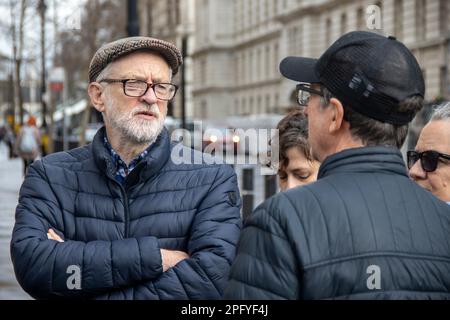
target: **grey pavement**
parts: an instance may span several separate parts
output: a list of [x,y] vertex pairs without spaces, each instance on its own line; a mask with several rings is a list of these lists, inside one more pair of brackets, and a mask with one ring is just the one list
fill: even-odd
[[22,183],[22,163],[20,159],[9,160],[7,157],[7,148],[5,144],[0,143],[0,300],[17,300],[32,299],[27,293],[23,291],[17,282],[14,273],[9,250],[11,235],[14,223],[14,215],[20,187]]

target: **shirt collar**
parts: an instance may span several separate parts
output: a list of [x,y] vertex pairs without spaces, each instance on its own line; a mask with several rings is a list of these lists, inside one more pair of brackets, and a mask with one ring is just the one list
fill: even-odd
[[116,151],[112,147],[109,142],[106,135],[104,137],[104,145],[108,150],[111,156],[112,162],[116,169],[115,176],[119,182],[124,183],[126,178],[142,159],[146,157],[149,152],[150,146],[140,154],[136,157],[127,165]]

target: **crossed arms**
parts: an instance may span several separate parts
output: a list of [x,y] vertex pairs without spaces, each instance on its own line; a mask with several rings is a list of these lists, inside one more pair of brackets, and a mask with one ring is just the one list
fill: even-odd
[[[22,187],[16,213],[16,222],[11,243],[11,254],[17,279],[24,289],[35,298],[71,298],[124,299],[217,299],[221,298],[235,253],[235,247],[239,237],[240,225],[239,206],[234,206],[229,203],[228,191],[238,192],[235,174],[230,167],[221,167],[206,197],[198,207],[196,215],[192,224],[187,247],[188,253],[170,251],[160,248],[156,237],[148,236],[110,241],[99,241],[83,242],[66,239],[62,242],[58,241],[57,234],[49,230],[63,225],[63,212],[46,176],[45,169],[41,161],[37,161],[30,167],[28,176]],[[81,288],[76,290],[69,289],[67,285],[68,275],[67,271],[69,266],[79,266],[81,270]]]

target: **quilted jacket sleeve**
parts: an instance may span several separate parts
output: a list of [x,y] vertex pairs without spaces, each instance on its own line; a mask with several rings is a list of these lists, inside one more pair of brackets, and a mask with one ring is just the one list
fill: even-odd
[[230,267],[235,257],[235,250],[239,237],[241,225],[240,212],[240,200],[236,177],[231,167],[227,166],[220,166],[213,184],[199,207],[192,226],[188,247],[189,258],[182,261],[172,268],[163,273],[159,278],[153,281],[147,281],[135,286],[122,289],[97,297],[99,299],[175,299],[179,300],[190,299],[221,299],[228,280]]
[[289,238],[286,233],[288,221],[281,217],[279,203],[281,198],[285,210],[296,210],[287,203],[283,194],[278,194],[275,198],[271,198],[256,209],[245,221],[237,251],[237,256],[230,273],[230,280],[224,295],[224,299],[238,300],[297,299],[300,289],[298,280],[300,271],[295,258]]
[[[157,278],[162,272],[161,256],[157,239],[153,237],[146,237],[113,241],[95,241],[87,243],[67,240],[62,243],[47,239],[47,229],[62,225],[63,214],[56,198],[46,178],[45,172],[41,161],[37,161],[32,165],[20,191],[19,203],[16,210],[16,219],[11,242],[11,255],[17,279],[26,292],[36,298],[79,297],[89,297],[117,288],[146,280]],[[81,288],[74,289],[76,278],[70,279],[71,275],[75,275],[77,267],[80,271]]]

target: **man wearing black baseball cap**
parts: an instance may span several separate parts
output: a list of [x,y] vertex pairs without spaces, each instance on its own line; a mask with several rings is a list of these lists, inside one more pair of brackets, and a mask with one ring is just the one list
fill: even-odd
[[409,123],[422,106],[424,95],[424,82],[419,65],[409,50],[395,38],[367,32],[351,32],[341,37],[318,59],[288,57],[281,62],[280,70],[285,77],[298,82],[298,102],[305,107],[309,120],[309,135],[313,156],[322,162],[317,182],[276,195],[258,208],[245,222],[238,249],[237,257],[231,271],[231,280],[225,294],[226,298],[239,299],[450,299],[450,279],[450,207],[410,180],[399,149],[406,138]]

